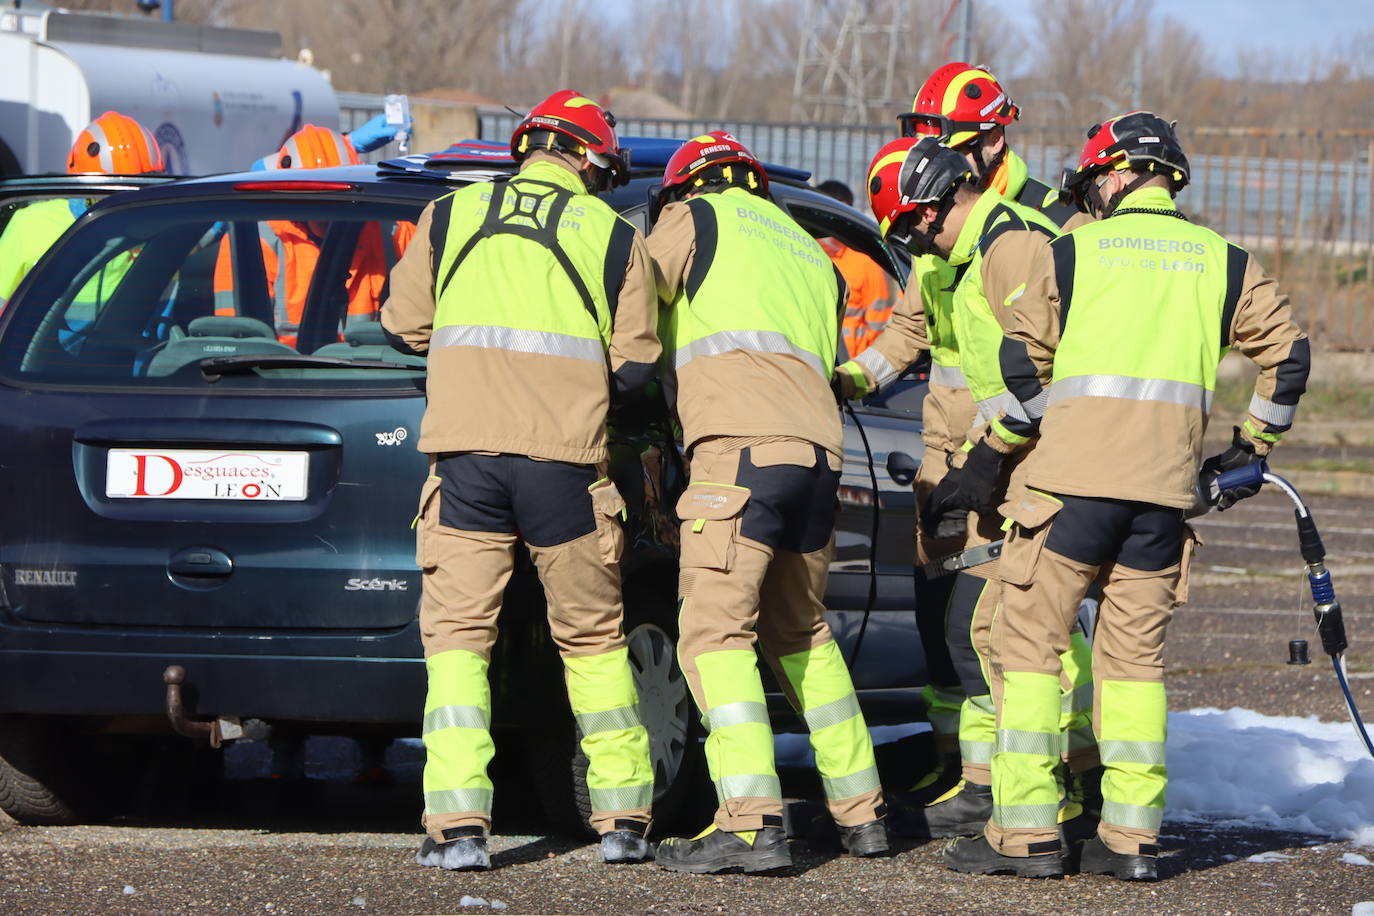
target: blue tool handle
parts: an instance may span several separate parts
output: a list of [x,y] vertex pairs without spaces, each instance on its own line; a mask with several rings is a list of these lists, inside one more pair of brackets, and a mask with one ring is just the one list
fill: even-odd
[[1258,486],[1263,484],[1265,475],[1268,471],[1266,462],[1262,461],[1221,473],[1216,479],[1215,484],[1217,491],[1223,491],[1237,487]]

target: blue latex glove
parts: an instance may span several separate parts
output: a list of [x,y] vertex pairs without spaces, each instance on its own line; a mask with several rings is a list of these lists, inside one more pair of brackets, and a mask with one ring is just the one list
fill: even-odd
[[271,170],[277,168],[276,162],[280,152],[274,152],[266,156],[256,160],[249,166],[249,171],[262,171]]
[[396,135],[403,131],[410,132],[411,122],[398,126],[388,124],[385,114],[379,114],[347,134],[349,140],[359,154],[364,154],[380,148],[395,139]]
[[70,212],[74,218],[78,218],[86,212],[90,204],[89,200],[82,198],[71,198],[68,200]]

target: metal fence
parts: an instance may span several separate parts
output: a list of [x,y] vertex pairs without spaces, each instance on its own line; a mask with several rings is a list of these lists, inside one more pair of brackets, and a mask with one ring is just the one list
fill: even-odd
[[[1178,197],[1180,206],[1194,220],[1251,249],[1292,298],[1300,318],[1315,342],[1329,349],[1374,351],[1374,131],[1311,131],[1196,127],[1180,129],[1180,140],[1190,153],[1193,181]],[[814,181],[836,178],[854,189],[861,208],[866,171],[874,151],[896,135],[896,124],[865,126],[699,120],[625,119],[617,127],[622,136],[686,138],[720,128],[731,132],[763,160],[811,171]],[[1083,128],[1016,124],[1010,138],[1034,176],[1054,185],[1062,169],[1075,161],[1083,140]],[[343,96],[341,123],[346,129],[381,110],[381,97]],[[508,111],[484,109],[479,112],[479,134],[485,138],[507,138],[518,119]]]

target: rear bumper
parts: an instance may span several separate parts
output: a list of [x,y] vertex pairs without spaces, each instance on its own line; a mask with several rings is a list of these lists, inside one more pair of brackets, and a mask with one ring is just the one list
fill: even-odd
[[[175,664],[186,670],[183,697],[188,715],[197,718],[224,716],[300,722],[415,725],[422,716],[427,680],[417,622],[395,631],[258,633],[77,626],[31,623],[0,609],[0,714],[118,717],[161,717],[165,715],[164,669]],[[500,726],[548,718],[548,697],[562,694],[561,669],[541,612],[511,604],[502,615],[501,636],[493,654],[492,679],[495,723]],[[924,674],[918,643],[908,645],[913,629],[905,615],[875,613],[866,636],[855,681],[872,724],[909,720],[919,711],[912,688]],[[828,615],[846,658],[851,655],[861,613],[841,612]],[[786,701],[774,695],[775,712],[785,713]]]
[[234,716],[279,720],[362,723],[418,722],[423,706],[426,681],[424,663],[418,658],[330,658],[262,655],[256,656],[81,652],[0,650],[0,712],[50,715],[157,716],[165,714],[164,668],[177,663],[187,671],[183,694],[191,714],[197,717]]

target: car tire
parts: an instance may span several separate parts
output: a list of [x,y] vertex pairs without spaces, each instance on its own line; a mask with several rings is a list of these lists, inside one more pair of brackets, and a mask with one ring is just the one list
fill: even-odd
[[22,825],[72,825],[98,818],[104,811],[97,793],[80,778],[80,752],[71,747],[72,736],[42,720],[16,716],[0,716],[0,809]]
[[[704,731],[676,657],[677,629],[674,601],[669,596],[632,588],[626,590],[626,631],[630,660],[640,697],[641,719],[649,731],[651,763],[655,773],[654,813],[655,833],[663,836],[698,786],[705,765],[701,741]],[[552,832],[592,838],[596,834],[589,825],[592,808],[586,780],[588,760],[580,745],[581,735],[571,715],[564,711],[558,725],[525,733],[526,760]]]

